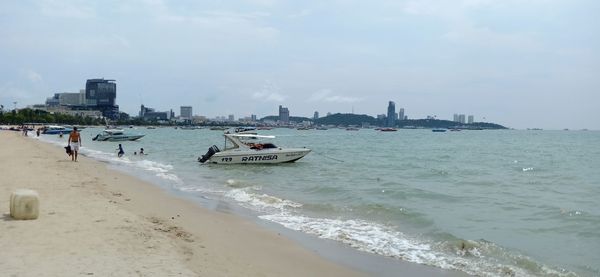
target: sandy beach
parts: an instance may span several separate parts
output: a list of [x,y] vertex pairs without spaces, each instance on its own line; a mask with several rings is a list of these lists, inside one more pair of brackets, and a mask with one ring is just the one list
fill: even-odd
[[[153,185],[107,168],[105,164],[80,156],[80,162],[71,162],[64,152],[55,146],[20,136],[18,132],[2,131],[0,135],[0,210],[4,217],[0,224],[0,266],[3,276],[269,276],[359,276],[364,274],[329,261],[277,233],[258,226],[253,222],[231,214],[205,209],[191,202],[169,194]],[[40,217],[36,220],[12,220],[9,215],[9,201],[11,192],[19,188],[35,189],[40,195]]]

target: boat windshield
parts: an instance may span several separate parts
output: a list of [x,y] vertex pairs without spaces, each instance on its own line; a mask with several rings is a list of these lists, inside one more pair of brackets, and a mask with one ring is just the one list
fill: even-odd
[[225,136],[225,143],[223,151],[224,150],[230,150],[239,148],[238,144],[234,140],[227,136]]

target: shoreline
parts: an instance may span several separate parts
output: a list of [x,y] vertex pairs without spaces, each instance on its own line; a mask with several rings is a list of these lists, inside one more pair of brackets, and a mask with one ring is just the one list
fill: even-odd
[[[461,273],[392,259],[351,249],[332,241],[325,241],[254,217],[232,213],[226,201],[216,203],[213,209],[200,205],[199,201],[173,193],[152,183],[112,168],[107,164],[81,155],[78,163],[72,163],[61,149],[51,144],[23,137],[17,132],[0,132],[2,157],[0,164],[4,176],[0,182],[0,211],[6,214],[10,193],[17,188],[36,189],[40,195],[40,218],[32,221],[12,221],[5,214],[0,242],[5,245],[0,264],[9,273],[29,275],[48,274],[66,275],[81,273],[129,275],[232,276],[327,276],[396,275],[400,273],[413,276],[466,276]],[[26,266],[41,263],[40,271]],[[31,245],[18,245],[24,241],[34,241]],[[60,259],[47,259],[58,255]],[[77,246],[71,246],[71,242],[77,242]],[[98,237],[88,241],[87,237]]]

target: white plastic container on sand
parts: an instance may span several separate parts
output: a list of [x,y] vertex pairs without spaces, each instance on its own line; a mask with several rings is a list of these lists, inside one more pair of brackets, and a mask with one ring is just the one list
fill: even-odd
[[37,219],[39,215],[39,197],[37,192],[32,190],[26,189],[18,189],[12,193],[10,200],[10,214],[12,218],[17,219]]

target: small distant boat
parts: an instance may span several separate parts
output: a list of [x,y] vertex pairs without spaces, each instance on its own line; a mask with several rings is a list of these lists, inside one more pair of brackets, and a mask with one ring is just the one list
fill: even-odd
[[354,127],[350,127],[346,128],[346,131],[359,131],[359,129]]
[[240,134],[257,134],[256,130],[258,129],[255,127],[238,127],[234,129],[234,132]]
[[384,132],[395,132],[398,130],[394,128],[380,128],[379,131]]
[[106,129],[91,140],[98,141],[134,141],[139,139],[145,136],[146,135],[140,134],[129,134],[125,133],[122,129]]
[[156,127],[152,126],[148,126],[147,129],[156,129]]
[[448,130],[444,129],[432,129],[432,132],[445,132]]
[[223,126],[213,126],[215,127],[211,127],[210,130],[224,131],[230,128]]
[[308,154],[312,150],[305,148],[284,148],[278,147],[271,143],[261,143],[249,140],[262,139],[272,139],[276,136],[263,136],[251,134],[224,134],[225,140],[224,150],[220,150],[216,145],[211,146],[206,154],[198,158],[198,161],[202,163],[208,162],[218,164],[269,164],[295,162]]
[[452,131],[461,131],[461,129],[455,128],[452,128],[448,130]]
[[316,127],[316,130],[328,130],[328,128],[324,127]]
[[198,130],[203,128],[199,126],[182,126],[180,127],[179,128],[179,129],[184,130]]
[[84,126],[80,126],[66,125],[62,125],[66,128],[69,129],[73,129],[73,127],[77,127],[78,131],[80,131],[88,127]]
[[47,135],[64,134],[68,134],[73,130],[70,128],[68,128],[64,126],[53,125],[49,125],[45,127],[44,128],[42,132],[42,133]]

